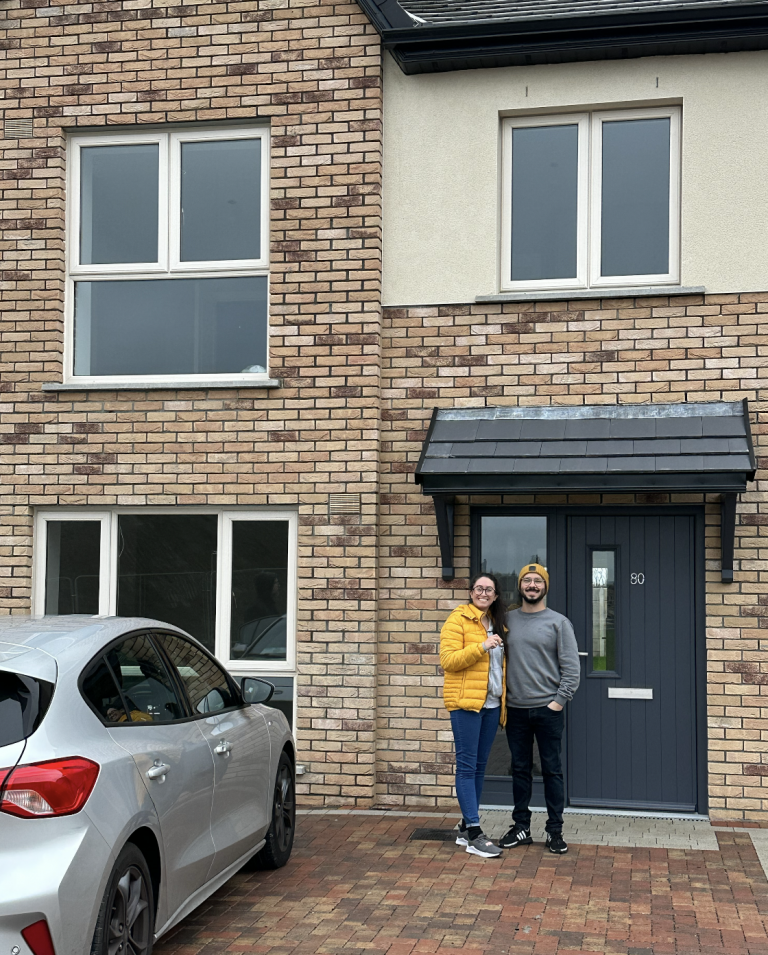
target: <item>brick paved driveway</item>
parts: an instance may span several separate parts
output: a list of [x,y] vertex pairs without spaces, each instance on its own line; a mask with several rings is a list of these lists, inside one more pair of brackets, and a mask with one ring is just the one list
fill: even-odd
[[228,952],[273,955],[408,955],[420,953],[479,955],[559,955],[569,952],[647,955],[708,953],[720,955],[768,955],[768,884],[747,832],[717,832],[719,851],[572,846],[567,856],[554,857],[539,844],[505,853],[501,861],[477,859],[450,843],[408,841],[415,827],[450,826],[453,820],[395,816],[301,815],[296,845],[290,865],[277,872],[242,872],[158,944],[156,955],[192,955]]

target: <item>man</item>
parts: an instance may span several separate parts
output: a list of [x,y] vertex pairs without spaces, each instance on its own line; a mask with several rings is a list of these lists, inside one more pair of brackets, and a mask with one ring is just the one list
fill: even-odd
[[563,814],[565,798],[561,758],[561,742],[564,723],[564,707],[578,687],[580,678],[578,649],[572,624],[566,617],[546,607],[545,598],[549,588],[548,571],[537,562],[523,566],[517,582],[523,605],[507,614],[506,731],[512,758],[514,825],[497,844],[505,848],[531,843],[531,812],[529,807],[532,789],[533,741],[537,742],[541,761],[547,810],[546,845],[552,853],[566,853],[568,848],[562,836]]

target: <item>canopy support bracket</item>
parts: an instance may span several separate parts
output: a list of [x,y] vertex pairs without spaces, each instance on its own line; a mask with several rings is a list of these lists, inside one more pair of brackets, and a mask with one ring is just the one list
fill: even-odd
[[442,572],[442,580],[447,581],[453,580],[455,575],[454,562],[454,498],[444,495],[434,495],[433,498],[441,556]]
[[736,493],[724,493],[721,498],[721,582],[726,583],[733,583],[734,577],[734,559],[736,516]]

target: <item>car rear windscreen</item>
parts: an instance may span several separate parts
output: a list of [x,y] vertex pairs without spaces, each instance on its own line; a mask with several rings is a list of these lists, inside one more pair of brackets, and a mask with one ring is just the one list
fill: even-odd
[[40,723],[50,703],[53,693],[53,685],[45,681],[7,671],[0,670],[0,747],[19,742],[31,736]]

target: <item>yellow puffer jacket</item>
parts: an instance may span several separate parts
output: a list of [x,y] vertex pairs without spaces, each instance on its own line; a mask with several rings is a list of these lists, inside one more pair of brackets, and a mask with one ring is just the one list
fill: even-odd
[[[440,662],[445,674],[443,692],[445,706],[449,711],[462,709],[479,712],[486,701],[490,663],[489,655],[484,651],[482,644],[487,638],[487,633],[481,621],[483,612],[472,604],[459,606],[452,612],[441,630],[440,651]],[[506,719],[505,692],[502,692],[500,720],[501,726],[505,725]],[[504,660],[504,690],[506,686],[506,654]]]

